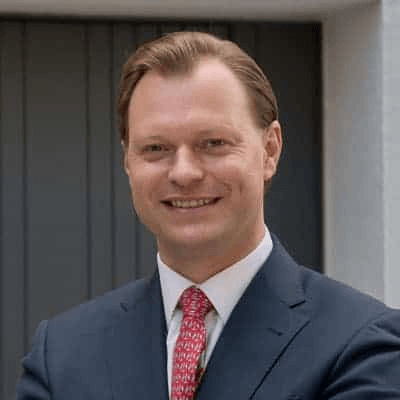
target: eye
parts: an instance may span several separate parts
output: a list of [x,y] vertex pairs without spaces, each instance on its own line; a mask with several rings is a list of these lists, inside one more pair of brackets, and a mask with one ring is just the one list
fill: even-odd
[[207,149],[211,149],[215,148],[220,147],[226,144],[225,140],[221,138],[210,138],[206,140],[205,139],[203,146]]
[[143,150],[145,154],[146,153],[158,153],[164,151],[166,151],[166,146],[161,144],[150,144],[146,146],[145,146]]
[[154,142],[156,143],[151,143],[144,145],[140,148],[140,153],[144,159],[150,161],[154,161],[159,160],[167,156],[171,152],[172,148],[171,146],[165,143],[160,143]]

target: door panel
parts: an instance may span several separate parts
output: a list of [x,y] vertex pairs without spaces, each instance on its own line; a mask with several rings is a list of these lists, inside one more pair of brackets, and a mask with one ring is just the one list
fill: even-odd
[[236,41],[260,63],[271,80],[280,104],[280,117],[284,130],[284,148],[279,170],[267,199],[265,214],[268,225],[279,237],[298,261],[321,270],[321,97],[320,24],[282,24],[211,21],[132,21],[128,22],[94,21],[4,21],[0,23],[0,133],[0,211],[1,255],[0,282],[0,360],[1,398],[7,400],[15,398],[15,386],[21,357],[30,347],[30,339],[38,322],[133,279],[146,275],[154,269],[155,242],[151,235],[138,221],[132,209],[128,182],[122,167],[122,157],[115,112],[115,96],[123,62],[136,46],[144,41],[178,29],[209,31]]

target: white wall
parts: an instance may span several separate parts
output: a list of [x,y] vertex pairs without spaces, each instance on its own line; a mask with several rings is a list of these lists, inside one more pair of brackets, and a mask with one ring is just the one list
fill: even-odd
[[384,263],[384,250],[382,238],[384,234],[383,205],[382,105],[381,24],[381,5],[373,5],[341,12],[325,21],[323,28],[324,124],[324,182],[325,234],[325,267],[327,274],[384,300],[384,285],[382,271]]
[[384,203],[384,219],[385,223],[384,236],[385,262],[384,275],[385,301],[393,306],[400,308],[400,0],[384,0],[383,5],[383,122],[383,159]]
[[342,11],[325,20],[323,25],[324,123],[324,190],[325,242],[325,267],[327,274],[376,297],[395,307],[400,307],[400,274],[399,270],[400,248],[400,137],[398,133],[400,116],[400,2],[384,0],[381,4],[370,5]]

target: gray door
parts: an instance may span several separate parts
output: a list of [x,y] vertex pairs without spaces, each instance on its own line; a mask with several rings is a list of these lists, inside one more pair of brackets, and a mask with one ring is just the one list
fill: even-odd
[[0,399],[13,400],[20,359],[30,347],[30,339],[39,321],[153,270],[154,242],[150,235],[137,221],[131,208],[128,184],[121,167],[121,156],[114,111],[115,90],[124,58],[138,43],[166,32],[181,29],[208,30],[237,41],[262,65],[272,81],[279,99],[285,144],[279,172],[274,182],[266,207],[266,221],[298,260],[317,269],[321,269],[321,155],[320,134],[321,124],[320,24],[219,23],[151,22],[136,21],[126,22],[10,21],[4,20],[0,22],[0,190],[0,361]]

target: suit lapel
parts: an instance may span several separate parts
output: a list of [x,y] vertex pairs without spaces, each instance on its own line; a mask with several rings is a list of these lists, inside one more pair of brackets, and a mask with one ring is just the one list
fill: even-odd
[[133,302],[131,298],[126,302],[121,303],[121,310],[116,322],[106,329],[106,342],[107,362],[111,379],[112,390],[114,395],[113,400],[130,400],[139,399],[143,400],[168,399],[168,393],[166,367],[166,327],[158,275],[156,274],[148,285],[143,288],[143,292]]
[[218,341],[208,365],[198,392],[197,400],[224,399],[249,399],[265,377],[269,372],[298,331],[308,322],[309,318],[298,306],[304,303],[304,297],[297,266],[293,267],[294,262],[288,255],[274,237],[274,249],[266,262],[256,276],[232,313]]

